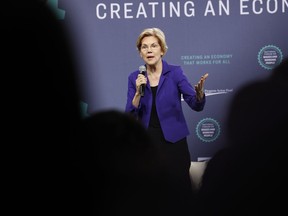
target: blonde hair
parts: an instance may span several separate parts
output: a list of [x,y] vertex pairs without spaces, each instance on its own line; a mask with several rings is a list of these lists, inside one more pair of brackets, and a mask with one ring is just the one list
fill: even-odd
[[166,43],[165,35],[163,31],[158,28],[147,28],[143,30],[138,37],[136,43],[136,45],[137,49],[140,53],[141,49],[143,37],[144,38],[148,36],[152,36],[156,37],[163,53],[163,57],[166,54],[168,47]]

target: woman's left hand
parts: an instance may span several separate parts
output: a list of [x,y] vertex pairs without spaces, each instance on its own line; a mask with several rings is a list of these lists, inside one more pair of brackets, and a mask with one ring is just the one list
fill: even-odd
[[194,86],[195,88],[197,99],[198,101],[202,100],[202,99],[204,95],[204,83],[209,74],[207,72],[205,75],[201,76],[201,78],[198,83]]

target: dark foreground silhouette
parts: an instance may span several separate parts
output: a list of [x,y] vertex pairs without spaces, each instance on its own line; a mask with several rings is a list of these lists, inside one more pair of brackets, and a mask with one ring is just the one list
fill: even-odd
[[286,59],[279,66],[275,68],[271,76],[266,79],[248,84],[238,91],[232,101],[228,117],[227,125],[228,135],[228,143],[227,147],[215,154],[209,162],[203,175],[202,184],[198,194],[198,211],[203,215],[262,215],[266,214],[277,215],[285,214],[287,211],[284,197],[287,195],[287,176],[286,172],[287,140],[287,135],[288,105],[286,101],[288,90],[288,59]]

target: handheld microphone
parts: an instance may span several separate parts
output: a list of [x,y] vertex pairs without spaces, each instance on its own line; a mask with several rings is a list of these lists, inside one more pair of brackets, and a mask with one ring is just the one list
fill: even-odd
[[[146,67],[143,65],[142,64],[139,68],[140,74],[141,74],[145,76],[146,71]],[[140,89],[140,93],[141,97],[143,97],[145,92],[145,84],[141,84]]]

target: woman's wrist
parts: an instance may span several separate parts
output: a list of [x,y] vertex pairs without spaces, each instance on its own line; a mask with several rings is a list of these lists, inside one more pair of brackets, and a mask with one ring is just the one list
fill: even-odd
[[137,91],[136,90],[135,97],[141,96],[139,95],[141,94]]
[[204,92],[202,91],[196,93],[198,94],[195,96],[197,96],[197,100],[200,101],[202,100],[204,96]]

